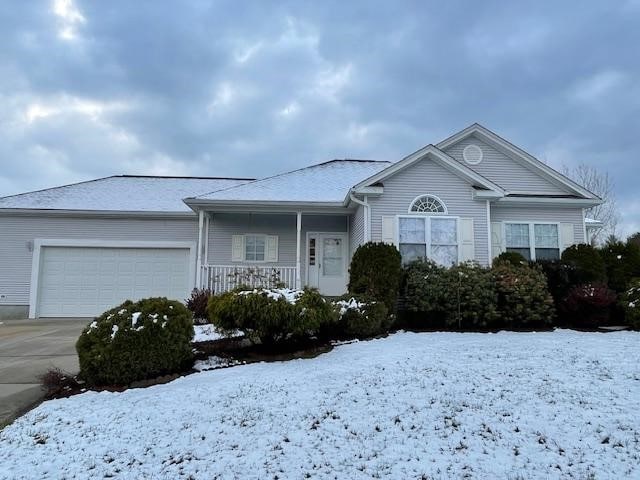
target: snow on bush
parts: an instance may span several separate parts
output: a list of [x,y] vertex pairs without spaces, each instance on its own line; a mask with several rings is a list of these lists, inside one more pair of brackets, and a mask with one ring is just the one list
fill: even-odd
[[587,478],[606,479],[640,478],[640,365],[638,361],[639,332],[595,333],[558,331],[541,333],[400,333],[381,339],[344,345],[314,359],[252,364],[191,375],[163,385],[117,393],[93,392],[44,403],[0,432],[0,478],[233,478],[256,479],[276,478],[405,479],[430,478],[510,479]]
[[387,307],[382,301],[358,299],[355,297],[346,297],[333,303],[338,313],[338,319],[333,330],[331,337],[352,337],[365,338],[377,335],[387,330],[392,320],[389,316]]
[[181,303],[161,298],[150,298],[135,302],[127,301],[121,305],[104,313],[89,324],[82,333],[76,345],[80,366],[80,377],[92,385],[125,385],[132,382],[188,369],[192,365],[191,343],[194,333],[191,313]]
[[224,332],[240,331],[251,340],[265,344],[272,344],[311,338],[317,335],[324,326],[334,321],[334,313],[332,307],[316,290],[310,289],[301,290],[279,289],[256,289],[229,292],[210,298],[208,310],[210,320],[214,326]]

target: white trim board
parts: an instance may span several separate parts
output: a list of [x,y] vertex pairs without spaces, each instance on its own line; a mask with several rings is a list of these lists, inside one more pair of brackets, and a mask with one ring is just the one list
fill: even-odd
[[123,241],[92,239],[49,239],[35,238],[32,261],[29,301],[29,318],[37,318],[38,313],[37,309],[39,289],[39,281],[41,258],[41,251],[43,247],[67,247],[90,248],[123,248],[176,249],[189,249],[189,277],[194,288],[196,284],[196,252],[197,246],[195,242],[172,241]]

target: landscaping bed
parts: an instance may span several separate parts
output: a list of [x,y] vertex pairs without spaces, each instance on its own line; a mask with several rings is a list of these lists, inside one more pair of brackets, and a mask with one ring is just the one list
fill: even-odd
[[44,403],[0,432],[0,478],[75,478],[469,478],[634,478],[640,475],[640,369],[638,332],[588,333],[562,330],[539,333],[397,333],[385,338],[336,346],[332,351],[310,359],[252,364],[191,375],[163,385],[117,393],[93,392]]

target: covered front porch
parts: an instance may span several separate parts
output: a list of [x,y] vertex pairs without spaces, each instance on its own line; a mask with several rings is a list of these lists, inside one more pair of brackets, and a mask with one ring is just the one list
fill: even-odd
[[352,219],[350,212],[343,210],[338,213],[311,211],[284,212],[280,211],[231,211],[218,210],[199,210],[196,286],[219,293],[231,290],[239,286],[274,288],[279,287],[299,289],[308,286],[317,288],[325,295],[340,295],[345,292],[348,279],[348,266],[352,252],[350,237]]

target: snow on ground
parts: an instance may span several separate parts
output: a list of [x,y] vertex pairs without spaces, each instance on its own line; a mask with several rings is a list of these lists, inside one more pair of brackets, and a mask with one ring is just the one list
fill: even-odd
[[453,333],[398,333],[387,338],[344,345],[314,359],[252,364],[190,375],[167,384],[117,393],[91,392],[65,399],[46,402],[0,432],[0,478],[204,478],[283,479],[316,478],[360,479],[459,478],[535,479],[560,478],[640,478],[640,334],[635,332],[591,333],[559,331],[542,333],[457,334]]
[[218,331],[212,324],[206,324],[202,325],[194,325],[194,333],[193,342],[201,342],[217,340],[225,338],[234,337],[242,335],[242,332],[234,332],[227,336]]

